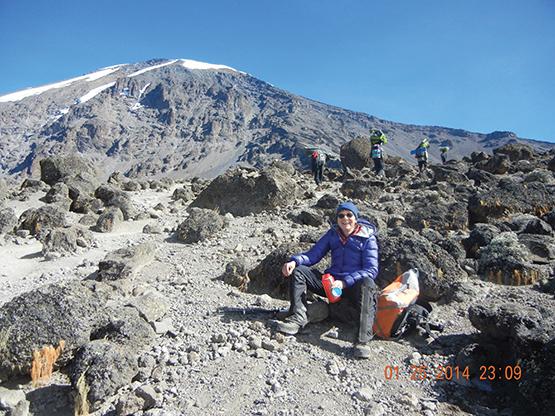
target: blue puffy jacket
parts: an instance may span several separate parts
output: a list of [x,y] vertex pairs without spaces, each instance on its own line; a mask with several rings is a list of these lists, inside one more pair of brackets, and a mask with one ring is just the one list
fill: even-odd
[[358,281],[365,278],[375,279],[378,273],[378,249],[375,235],[376,231],[375,226],[364,220],[359,220],[360,229],[351,234],[343,244],[340,235],[340,230],[338,225],[333,225],[319,241],[307,252],[292,256],[291,259],[298,265],[312,266],[317,263],[331,250],[331,266],[323,272],[332,274],[335,278],[343,281],[346,287],[351,287]]

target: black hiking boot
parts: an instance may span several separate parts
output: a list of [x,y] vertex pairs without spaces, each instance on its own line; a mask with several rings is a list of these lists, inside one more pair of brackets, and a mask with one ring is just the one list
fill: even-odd
[[366,342],[364,343],[358,342],[354,344],[353,349],[353,354],[355,358],[363,359],[367,359],[369,358],[371,353],[371,349],[369,345],[370,344]]
[[296,335],[302,328],[308,324],[308,318],[307,320],[306,309],[305,311],[294,313],[289,316],[282,322],[276,322],[276,330],[285,334],[290,335]]

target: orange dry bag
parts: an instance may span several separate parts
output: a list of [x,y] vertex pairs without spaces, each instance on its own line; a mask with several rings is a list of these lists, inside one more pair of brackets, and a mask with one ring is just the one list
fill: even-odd
[[395,323],[407,307],[415,303],[419,294],[419,284],[418,279],[419,273],[417,269],[411,269],[399,276],[380,293],[375,320],[373,327],[374,334],[381,338],[392,338],[392,329]]

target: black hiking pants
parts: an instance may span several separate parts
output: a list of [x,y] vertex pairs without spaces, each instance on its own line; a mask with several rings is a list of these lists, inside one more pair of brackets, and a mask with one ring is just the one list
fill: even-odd
[[374,166],[374,172],[377,174],[375,175],[382,176],[384,173],[384,163],[382,158],[373,158]]
[[313,167],[314,180],[315,180],[316,185],[318,185],[323,182],[323,171],[324,165],[322,164],[315,164]]
[[[363,279],[356,282],[354,286],[343,289],[342,298],[340,302],[348,301],[356,308],[359,319],[357,323],[357,340],[362,343],[370,341],[374,335],[372,329],[375,317],[379,290],[375,283],[372,279]],[[307,290],[321,296],[326,297],[325,291],[321,279],[323,274],[316,269],[312,269],[306,266],[297,266],[290,277],[289,287],[290,303],[290,312],[293,314],[300,310],[305,310],[306,306],[306,298]]]

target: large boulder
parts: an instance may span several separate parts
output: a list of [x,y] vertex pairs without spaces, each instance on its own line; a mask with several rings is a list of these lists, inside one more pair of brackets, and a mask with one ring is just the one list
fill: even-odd
[[530,253],[525,245],[520,243],[517,236],[514,232],[503,232],[493,238],[488,245],[480,249],[480,253],[478,263],[480,276],[485,280],[500,284],[511,285],[523,285],[532,284],[543,278],[547,277],[548,271],[530,262]]
[[372,163],[370,155],[371,151],[370,139],[359,137],[342,145],[340,149],[340,158],[343,165],[349,169],[353,169],[360,170],[366,167],[371,167]]
[[102,233],[108,233],[113,231],[114,227],[124,221],[124,216],[120,208],[112,206],[107,208],[98,218],[96,223],[95,230]]
[[81,172],[74,175],[68,176],[63,179],[63,182],[67,185],[69,192],[69,196],[74,202],[80,198],[88,198],[92,196],[100,184],[99,180],[97,178],[93,173],[87,172]]
[[490,224],[486,224],[478,223],[471,232],[468,237],[462,240],[462,243],[466,251],[468,257],[477,258],[480,248],[488,245],[494,237],[498,235],[500,231],[496,226]]
[[553,235],[553,230],[551,226],[546,222],[534,216],[530,216],[532,217],[519,224],[514,224],[514,221],[509,225],[512,229],[514,225],[517,225],[515,232],[519,233],[523,233],[543,235]]
[[37,208],[31,208],[23,212],[19,218],[19,224],[17,228],[20,230],[28,230],[33,235],[45,234],[49,230],[59,227],[64,227],[66,220],[66,212],[57,206],[48,205]]
[[470,168],[465,175],[470,180],[474,181],[475,186],[480,186],[484,185],[489,186],[493,186],[497,181],[497,177],[490,173],[483,170],[474,168]]
[[385,168],[386,176],[389,178],[395,178],[400,183],[406,182],[410,181],[410,177],[416,173],[416,169],[415,165],[411,164],[403,158],[395,156],[390,156],[386,158]]
[[205,208],[217,210],[222,214],[228,212],[238,216],[243,216],[289,205],[300,194],[300,190],[294,179],[284,170],[273,167],[260,171],[237,168],[230,170],[214,179],[199,195],[192,203],[191,207]]
[[477,168],[493,174],[504,174],[508,173],[511,166],[510,160],[508,156],[504,154],[495,154],[494,156],[488,159],[479,162],[473,165]]
[[527,414],[552,414],[553,401],[552,396],[555,389],[555,320],[553,312],[555,308],[555,300],[545,295],[529,293],[523,294],[511,293],[512,301],[500,300],[490,300],[486,303],[477,304],[470,307],[469,312],[470,321],[481,333],[483,342],[495,344],[496,348],[489,353],[486,360],[482,362],[493,366],[498,371],[504,372],[505,366],[520,366],[522,375],[519,380],[510,381],[507,386],[514,390],[512,396],[517,400],[526,401]]
[[172,195],[172,199],[178,201],[176,200],[181,200],[184,202],[188,202],[194,199],[194,195],[193,191],[189,188],[184,186],[185,187],[177,188],[175,189]]
[[0,178],[0,206],[2,206],[2,205],[7,198],[8,200],[8,188],[6,183],[4,179],[2,178]]
[[464,230],[468,229],[468,213],[466,204],[462,202],[446,203],[439,199],[433,202],[433,209],[429,209],[432,203],[428,198],[415,204],[415,207],[405,214],[405,218],[407,225],[419,231],[426,228],[430,228],[438,231],[444,233],[450,230]]
[[237,287],[244,291],[247,288],[250,281],[249,274],[250,265],[245,258],[238,258],[233,260],[227,264],[224,273],[219,277],[227,284]]
[[70,374],[71,380],[81,406],[86,401],[89,408],[95,410],[121,387],[130,384],[139,371],[138,358],[140,353],[151,344],[155,336],[154,330],[139,313],[137,309],[119,306],[109,307],[99,312],[94,330],[90,333],[90,341],[79,348],[71,365]]
[[293,222],[303,225],[309,225],[315,227],[319,227],[327,223],[327,216],[320,210],[312,208],[296,210],[289,213],[288,216]]
[[41,240],[43,247],[43,253],[46,257],[50,257],[54,255],[70,255],[76,253],[79,247],[89,247],[94,240],[91,232],[87,229],[78,225],[74,225],[66,228],[56,228],[49,231]]
[[549,236],[522,233],[517,236],[520,243],[526,246],[531,255],[528,259],[534,263],[547,264],[555,261],[555,239]]
[[459,184],[468,182],[468,177],[462,172],[458,166],[454,165],[432,165],[430,166],[433,176],[433,182],[447,182],[453,184]]
[[540,217],[550,211],[555,205],[555,189],[539,182],[521,183],[511,180],[500,181],[498,186],[488,191],[472,196],[468,201],[469,218],[472,223],[486,223],[496,219],[503,219],[514,213],[528,213]]
[[[329,194],[325,194],[317,201],[316,206],[316,207],[326,209],[334,209],[334,211],[341,201],[338,199],[336,195]],[[555,214],[554,217],[555,219]]]
[[51,204],[57,204],[63,208],[69,210],[72,201],[69,197],[69,191],[68,187],[64,183],[58,182],[51,186],[50,190],[47,193],[41,200],[46,203]]
[[128,220],[134,217],[137,213],[137,208],[135,207],[128,194],[112,186],[108,185],[102,185],[95,190],[95,197],[101,200],[106,206],[111,207],[115,207],[119,208],[122,212],[125,220]]
[[25,375],[30,373],[32,352],[48,345],[57,346],[60,341],[65,341],[65,348],[58,362],[62,365],[67,364],[75,349],[88,342],[94,325],[94,318],[103,307],[106,301],[105,293],[98,286],[94,291],[84,282],[69,282],[67,283],[58,283],[36,289],[16,297],[0,308],[0,379],[5,380],[17,375]]
[[347,197],[353,199],[376,201],[379,199],[384,192],[385,183],[382,181],[370,181],[362,179],[351,179],[344,182],[340,189],[341,193]]
[[154,259],[157,249],[155,243],[147,242],[138,245],[120,249],[107,254],[103,260],[99,262],[99,269],[97,273],[97,280],[104,281],[111,281],[123,279],[130,277],[139,270]]
[[555,177],[553,173],[545,169],[536,169],[524,176],[524,182],[541,182],[545,184],[553,184],[555,181]]
[[507,155],[510,160],[514,162],[514,161],[525,160],[529,161],[535,157],[535,153],[532,147],[528,145],[520,143],[508,143],[493,150],[493,154],[502,154]]
[[209,209],[191,208],[189,217],[182,222],[178,227],[176,231],[176,237],[178,241],[189,244],[198,242],[214,236],[224,227],[225,223],[224,218],[216,212]]
[[0,208],[0,234],[8,233],[13,231],[16,226],[18,222],[18,219],[15,212],[12,208]]
[[[291,256],[308,250],[311,246],[310,244],[293,242],[289,242],[280,246],[269,254],[253,269],[248,272],[248,276],[250,280],[246,286],[248,292],[260,294],[267,294],[273,297],[284,299],[288,299],[288,286],[289,282],[288,278],[284,278],[281,271],[283,264],[289,260]],[[321,272],[325,269],[330,261],[323,261],[316,266]]]
[[70,211],[82,214],[87,214],[94,213],[96,214],[101,213],[104,208],[104,204],[103,201],[97,198],[85,196],[80,196],[73,201],[70,207]]
[[454,283],[463,280],[467,277],[467,273],[463,271],[456,260],[446,251],[426,238],[408,230],[398,228],[396,233],[390,233],[387,238],[379,239],[379,253],[380,263],[378,279],[378,284],[383,287],[392,281],[400,274],[412,268],[417,268],[420,273],[420,295],[423,300],[436,301],[449,295],[454,287]]
[[73,388],[76,392],[76,404],[81,409],[85,408],[93,411],[97,410],[104,401],[112,396],[122,387],[131,383],[133,378],[139,371],[137,352],[130,348],[126,348],[106,340],[99,339],[88,343],[77,351],[70,375]]
[[548,223],[551,227],[555,229],[555,208],[554,208],[543,216],[542,217],[543,220]]
[[94,177],[97,173],[92,162],[78,155],[69,155],[67,156],[60,156],[48,157],[40,161],[41,179],[43,181],[49,185],[53,185],[57,182],[62,181],[65,177],[74,176],[83,173]]

